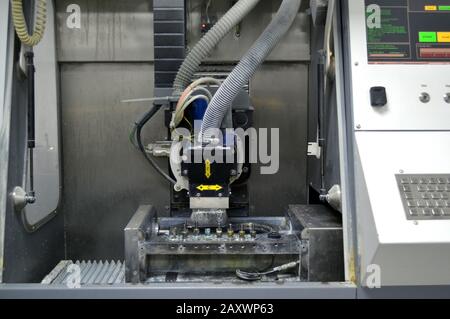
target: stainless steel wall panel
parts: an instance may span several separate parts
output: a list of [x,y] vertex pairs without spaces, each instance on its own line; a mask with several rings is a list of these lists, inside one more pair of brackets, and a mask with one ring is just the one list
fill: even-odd
[[[60,62],[117,61],[153,61],[153,9],[152,0],[109,1],[105,0],[81,0],[77,2],[81,10],[81,29],[71,29],[67,27],[66,21],[70,14],[66,12],[67,8],[73,1],[69,0],[58,0],[56,3],[58,31],[57,43],[59,48],[58,57]],[[239,38],[232,32],[223,40],[213,52],[208,61],[215,62],[237,62],[251,46],[269,23],[281,0],[260,2],[252,13],[247,16],[242,23]],[[268,61],[308,61],[310,57],[309,41],[310,17],[305,11],[306,0],[294,25],[286,36],[269,57]],[[189,0],[187,4],[188,47],[192,47],[202,36],[201,29],[202,0]],[[213,15],[222,16],[230,6],[231,1],[213,1],[210,11]]]
[[[149,107],[145,104],[122,104],[121,99],[152,96],[153,86],[153,65],[144,63],[134,63],[128,64],[112,63],[90,64],[62,64],[61,71],[62,123],[64,170],[64,187],[63,198],[67,239],[68,256],[79,259],[121,259],[123,255],[123,229],[140,204],[150,203],[157,207],[160,213],[164,213],[169,199],[169,185],[155,173],[139,152],[129,143],[128,136],[131,125]],[[145,133],[145,141],[150,142],[156,139],[164,139],[166,132],[163,123],[163,111],[151,121]]]
[[98,0],[80,0],[76,2],[81,8],[81,29],[69,29],[66,22],[70,14],[66,12],[68,6],[74,2],[70,0],[58,0],[56,3],[58,32],[57,43],[59,49],[58,54],[58,60],[62,62],[85,61],[153,61],[153,17],[151,0],[134,0],[120,1]]
[[[57,3],[58,56],[61,64],[61,101],[63,156],[63,206],[67,239],[67,257],[73,259],[123,259],[123,229],[140,204],[153,204],[157,209],[159,215],[167,215],[166,207],[169,201],[169,187],[153,170],[127,140],[131,123],[148,108],[146,104],[127,105],[120,103],[121,99],[152,97],[154,87],[152,11],[151,1],[135,0],[125,2],[115,1],[79,1],[83,14],[82,30],[70,30],[65,26],[66,8],[70,1],[62,0]],[[309,17],[304,13],[299,13],[299,20],[281,45],[275,50],[270,62],[262,66],[250,84],[252,102],[256,110],[255,115],[256,127],[281,128],[281,161],[279,174],[274,175],[259,175],[259,170],[256,166],[250,184],[253,215],[281,215],[289,204],[301,204],[306,202],[306,165],[307,87],[309,55]],[[231,34],[213,55],[211,61],[237,60],[256,39],[278,7],[279,1],[261,1],[256,11],[250,14],[238,41]],[[166,135],[161,111],[153,120],[145,134],[145,142],[164,139]],[[201,12],[196,0],[187,2],[191,14],[188,33],[191,42],[200,28],[192,19],[194,12]],[[213,1],[214,5],[228,5],[229,1]],[[112,15],[115,15],[115,28],[112,24]],[[268,190],[277,196],[267,196]],[[216,53],[225,49],[222,56]]]
[[[281,0],[273,1],[261,1],[255,8],[242,22],[240,26],[240,36],[236,37],[235,30],[228,34],[212,53],[208,60],[216,62],[227,61],[238,61],[250,48],[267,26],[280,5]],[[269,61],[308,61],[310,58],[310,47],[309,49],[310,37],[309,33],[310,25],[310,16],[305,13],[305,8],[308,4],[308,1],[303,1],[302,7],[295,22],[287,34],[267,59]],[[201,30],[202,4],[205,0],[190,0],[187,5],[188,11],[188,47],[193,47],[202,35]],[[233,1],[213,1],[209,11],[211,16],[221,17],[230,7]]]
[[255,166],[252,172],[252,177],[250,181],[250,201],[252,205],[252,214],[271,216],[283,214],[289,204],[301,204],[306,202],[306,155],[308,84],[308,66],[304,64],[297,64],[287,63],[283,64],[275,63],[270,63],[262,66],[250,84],[250,94],[255,111],[254,116],[256,128],[280,128],[280,168],[278,173],[274,175],[260,175],[259,165]]

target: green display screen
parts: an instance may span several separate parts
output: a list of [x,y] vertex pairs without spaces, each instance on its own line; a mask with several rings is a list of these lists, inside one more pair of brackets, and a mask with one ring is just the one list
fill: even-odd
[[417,63],[440,62],[450,62],[450,0],[365,0],[366,8],[366,21],[368,58],[370,63]]

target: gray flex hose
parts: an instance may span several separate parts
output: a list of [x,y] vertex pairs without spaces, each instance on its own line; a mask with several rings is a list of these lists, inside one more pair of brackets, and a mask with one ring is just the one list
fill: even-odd
[[217,91],[209,105],[203,120],[199,139],[211,137],[207,131],[211,129],[216,129],[220,128],[224,117],[239,92],[242,88],[250,79],[266,58],[287,32],[293,23],[300,8],[301,0],[283,0],[283,1],[276,15],[260,37],[241,60]]
[[194,76],[203,60],[208,56],[217,45],[237,24],[241,22],[246,15],[253,9],[260,0],[240,0],[230,9],[192,49],[184,61],[178,72],[173,85],[174,94],[181,94],[184,90],[192,81],[193,76]]

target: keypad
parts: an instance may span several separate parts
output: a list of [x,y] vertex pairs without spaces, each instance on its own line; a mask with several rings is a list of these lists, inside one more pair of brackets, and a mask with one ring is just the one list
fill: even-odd
[[396,175],[398,186],[406,214],[407,219],[412,220],[429,220],[450,219],[450,175]]

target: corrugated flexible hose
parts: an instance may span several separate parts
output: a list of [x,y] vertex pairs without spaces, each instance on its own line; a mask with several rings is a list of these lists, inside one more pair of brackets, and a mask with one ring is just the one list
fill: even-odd
[[47,16],[47,11],[46,7],[47,1],[45,0],[37,0],[37,6],[34,29],[32,35],[29,35],[26,21],[23,12],[23,0],[11,0],[12,6],[12,14],[14,26],[17,34],[21,42],[25,45],[32,47],[36,46],[42,39],[44,34]]
[[252,47],[241,60],[217,91],[209,105],[203,120],[199,139],[207,140],[213,136],[213,131],[219,129],[226,114],[232,103],[242,88],[250,79],[259,67],[287,32],[293,23],[299,10],[301,4],[301,0],[283,0],[278,12],[269,25]]
[[174,95],[181,94],[184,90],[192,81],[193,76],[198,70],[201,63],[213,50],[217,45],[238,23],[242,21],[247,14],[253,9],[260,0],[240,0],[229,10],[193,48],[185,59],[178,72],[173,85]]

